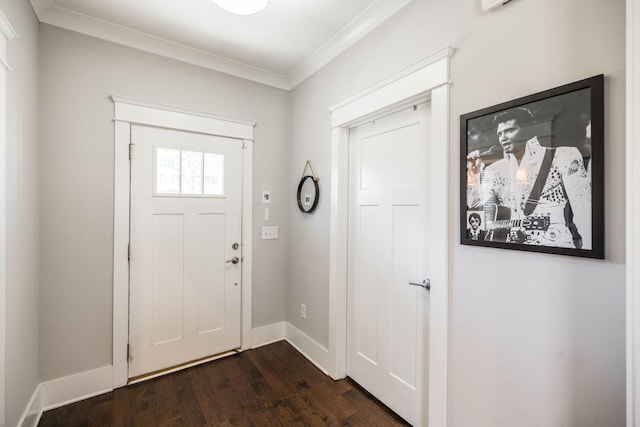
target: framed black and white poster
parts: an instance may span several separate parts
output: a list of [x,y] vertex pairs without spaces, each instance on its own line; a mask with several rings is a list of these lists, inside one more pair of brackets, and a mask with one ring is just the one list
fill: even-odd
[[590,78],[462,115],[460,123],[461,147],[460,172],[461,244],[483,246],[604,259],[604,75]]

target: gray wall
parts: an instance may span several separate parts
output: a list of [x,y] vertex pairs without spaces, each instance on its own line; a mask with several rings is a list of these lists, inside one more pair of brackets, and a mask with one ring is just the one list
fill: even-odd
[[[112,361],[112,279],[114,147],[113,104],[108,97],[113,94],[256,121],[254,153],[254,198],[253,327],[285,320],[288,221],[287,198],[289,165],[289,96],[287,92],[153,55],[46,25],[40,26],[41,203],[40,368],[43,381],[109,365]],[[260,190],[272,190],[271,224],[280,226],[280,239],[275,241],[259,241],[263,211],[260,202]]]
[[8,42],[8,60],[11,70],[8,74],[7,89],[7,165],[6,170],[7,192],[7,218],[6,319],[5,412],[5,426],[15,426],[22,415],[39,382],[38,351],[38,219],[38,122],[37,91],[38,23],[30,4],[23,1],[1,0],[0,7],[16,31],[18,37]]
[[[516,0],[492,13],[482,13],[479,0],[415,0],[402,11],[291,92],[291,164],[290,191],[294,190],[305,159],[311,159],[320,178],[322,197],[317,213],[305,217],[291,201],[287,319],[322,345],[328,345],[328,281],[330,162],[330,114],[326,108],[446,46],[456,48],[451,64],[450,192],[451,196],[450,252],[451,260],[449,355],[449,425],[454,427],[537,426],[623,426],[625,417],[625,336],[624,311],[625,251],[624,216],[625,206],[624,133],[625,0],[603,1],[591,0]],[[606,74],[606,261],[459,246],[458,204],[459,115],[601,73]],[[299,318],[300,302],[307,304],[307,320]]]
[[[13,115],[8,132],[8,180],[7,363],[7,425],[15,425],[38,382],[111,364],[113,160],[113,107],[107,96],[114,94],[256,120],[254,187],[254,328],[286,319],[323,345],[328,345],[328,279],[330,163],[329,107],[448,44],[456,49],[451,65],[451,240],[452,280],[450,292],[449,415],[450,426],[534,426],[539,425],[624,426],[624,185],[624,1],[568,0],[513,1],[492,14],[481,13],[478,0],[417,0],[289,94],[285,92],[41,24],[39,32],[27,2],[0,0],[0,5],[21,36],[10,44],[9,110]],[[466,112],[601,73],[606,74],[606,261],[458,246],[458,116]],[[313,160],[323,196],[316,214],[299,214],[293,196],[306,159]],[[271,222],[281,226],[279,241],[259,241],[262,212],[260,191],[272,190]],[[298,318],[299,303],[307,303],[307,321]],[[40,177],[38,182],[38,135],[40,147]],[[38,134],[37,101],[41,117]]]

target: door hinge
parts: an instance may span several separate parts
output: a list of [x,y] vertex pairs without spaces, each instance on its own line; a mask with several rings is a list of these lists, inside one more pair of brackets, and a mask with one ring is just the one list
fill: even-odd
[[247,147],[247,142],[248,141],[244,140],[242,142],[242,149],[246,149]]
[[132,143],[130,143],[129,146],[129,158],[131,161],[132,157],[132,153],[134,144]]
[[130,344],[127,344],[127,360],[130,360],[131,356],[130,349]]
[[129,262],[130,261],[131,255],[130,244],[128,244],[127,254],[127,258]]

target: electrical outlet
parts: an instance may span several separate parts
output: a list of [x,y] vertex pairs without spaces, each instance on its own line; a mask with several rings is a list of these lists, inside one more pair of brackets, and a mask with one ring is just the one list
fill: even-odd
[[307,312],[306,311],[306,305],[302,303],[301,302],[300,309],[300,317],[304,319],[306,319]]

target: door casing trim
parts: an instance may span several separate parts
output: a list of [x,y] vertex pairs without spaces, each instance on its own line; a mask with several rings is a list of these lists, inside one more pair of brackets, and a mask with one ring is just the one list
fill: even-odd
[[5,351],[7,327],[6,312],[7,281],[6,277],[7,233],[6,219],[7,215],[7,150],[8,138],[7,131],[8,119],[7,96],[8,74],[11,70],[8,64],[7,52],[8,42],[18,36],[4,13],[0,9],[0,172],[0,269],[3,273],[0,277],[0,346],[3,350],[0,354],[0,425],[4,425],[5,421],[6,379],[6,355]]
[[350,129],[374,116],[379,116],[419,100],[429,99],[431,104],[431,130],[430,161],[428,174],[430,201],[429,215],[433,222],[428,232],[434,243],[429,245],[427,266],[431,282],[430,305],[430,339],[428,381],[428,407],[421,409],[422,419],[419,425],[446,426],[447,404],[448,303],[449,275],[449,124],[449,63],[454,49],[447,47],[364,91],[330,108],[332,125],[330,217],[329,354],[330,365],[329,373],[335,380],[346,376],[347,344],[347,315],[348,243],[344,236],[348,236],[349,174],[348,141]]
[[253,132],[255,122],[225,117],[212,114],[152,103],[114,95],[111,98],[115,106],[114,121],[115,128],[114,213],[113,273],[113,388],[121,387],[128,383],[128,370],[127,349],[129,338],[129,266],[128,259],[130,204],[130,171],[129,148],[131,133],[131,125],[144,125],[200,133],[237,139],[243,146],[242,201],[242,258],[241,335],[241,350],[251,349],[252,263],[252,200]]
[[640,195],[638,190],[640,183],[640,175],[636,166],[640,158],[640,121],[637,116],[640,111],[640,58],[637,54],[640,43],[640,0],[626,0],[626,119],[626,225],[627,229],[626,250],[626,330],[626,377],[627,427],[640,427],[640,267],[640,228],[637,224],[637,216],[640,209]]

